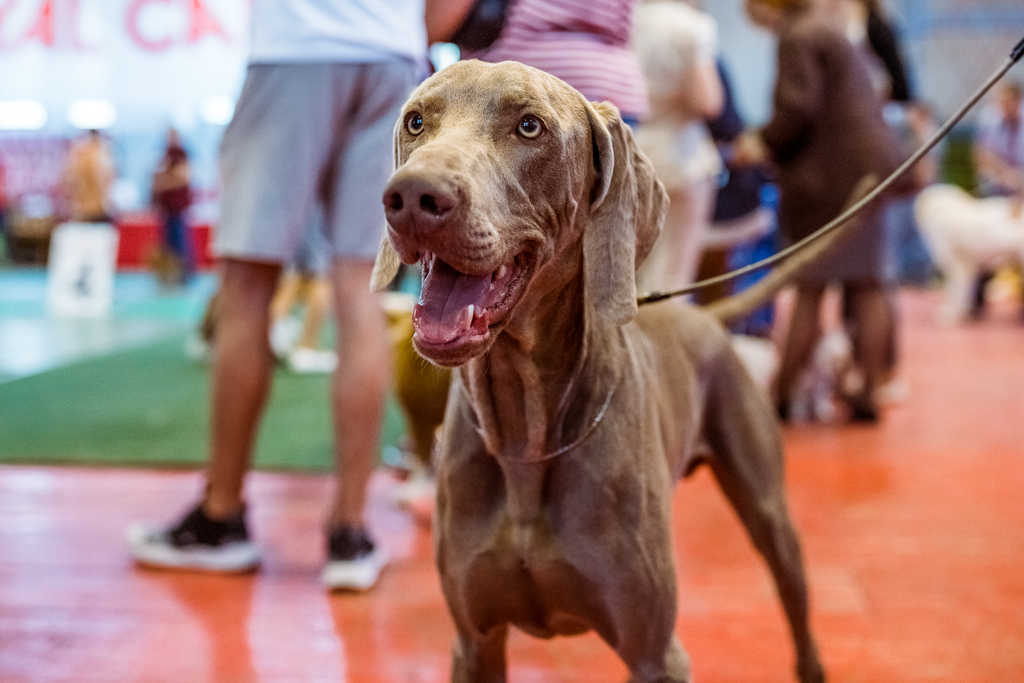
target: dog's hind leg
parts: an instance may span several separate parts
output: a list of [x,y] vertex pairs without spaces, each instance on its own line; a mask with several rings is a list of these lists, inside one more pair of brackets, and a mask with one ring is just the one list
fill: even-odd
[[825,674],[810,630],[808,610],[808,594],[800,545],[789,516],[785,500],[782,444],[776,420],[764,395],[753,383],[733,354],[724,354],[719,360],[716,374],[709,386],[705,422],[705,435],[713,453],[708,460],[721,487],[745,526],[755,546],[767,562],[782,602],[794,639],[797,657],[797,673],[801,683],[822,683]]
[[507,683],[507,665],[505,648],[507,636],[507,626],[500,626],[481,636],[472,636],[461,631],[454,647],[451,678],[451,683]]

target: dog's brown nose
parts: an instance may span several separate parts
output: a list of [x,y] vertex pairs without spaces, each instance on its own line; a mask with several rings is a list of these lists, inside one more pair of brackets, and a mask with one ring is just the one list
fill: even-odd
[[409,234],[416,232],[423,233],[432,233],[443,227],[450,219],[458,206],[459,200],[458,192],[417,174],[404,174],[400,172],[393,177],[385,190],[383,198],[387,220],[392,229],[398,233]]

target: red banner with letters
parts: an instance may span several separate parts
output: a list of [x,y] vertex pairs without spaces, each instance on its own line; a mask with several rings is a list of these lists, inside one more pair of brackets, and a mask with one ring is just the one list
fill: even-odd
[[248,46],[248,22],[251,0],[0,0],[0,99],[35,99],[46,105],[57,131],[63,130],[67,108],[74,99],[103,98],[117,106],[119,127],[142,128],[155,125],[154,118],[161,118],[160,125],[167,125],[170,111],[187,125],[202,98],[221,96],[236,97],[243,79]]

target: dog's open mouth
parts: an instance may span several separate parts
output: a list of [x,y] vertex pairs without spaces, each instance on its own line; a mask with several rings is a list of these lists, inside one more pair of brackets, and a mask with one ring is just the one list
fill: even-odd
[[422,255],[423,283],[419,304],[414,309],[413,319],[417,344],[422,347],[452,347],[486,339],[490,332],[490,327],[502,320],[518,299],[525,285],[530,260],[524,252],[487,275],[470,275],[459,271],[432,253],[426,253]]

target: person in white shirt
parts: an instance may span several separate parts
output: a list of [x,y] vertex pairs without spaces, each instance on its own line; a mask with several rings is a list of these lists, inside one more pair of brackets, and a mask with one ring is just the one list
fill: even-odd
[[243,486],[271,381],[273,360],[268,344],[269,308],[283,266],[295,252],[315,203],[323,206],[332,259],[331,278],[339,363],[331,382],[338,492],[327,522],[328,560],[322,579],[329,589],[366,589],[373,585],[386,561],[386,552],[368,537],[363,518],[366,487],[376,459],[385,391],[389,376],[389,352],[382,311],[368,284],[375,254],[385,224],[381,196],[392,169],[391,133],[396,117],[408,94],[426,71],[425,0],[253,0],[251,54],[245,85],[221,146],[222,204],[214,245],[221,262],[221,284],[211,398],[211,437],[204,498],[180,521],[164,529],[135,525],[129,532],[130,549],[138,561],[151,566],[235,572],[256,568],[261,558],[246,529]]
[[973,154],[978,176],[979,192],[986,197],[999,196],[1024,198],[1024,86],[1015,81],[1008,81],[1000,87],[994,99],[981,112],[974,144]]
[[671,289],[691,283],[697,271],[706,233],[712,217],[719,178],[723,170],[721,159],[705,123],[720,112],[724,102],[724,92],[715,61],[718,47],[717,24],[711,16],[687,3],[676,0],[658,0],[639,4],[634,18],[633,45],[647,82],[651,115],[642,121],[636,132],[637,142],[653,163],[670,196],[670,203],[663,232],[651,254],[638,271],[639,285],[646,289]]

